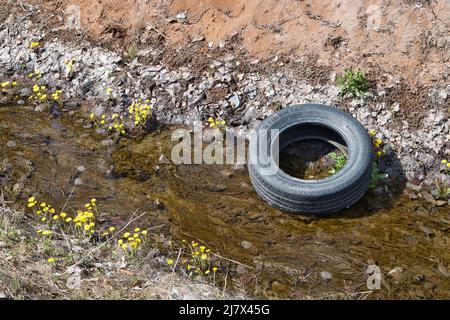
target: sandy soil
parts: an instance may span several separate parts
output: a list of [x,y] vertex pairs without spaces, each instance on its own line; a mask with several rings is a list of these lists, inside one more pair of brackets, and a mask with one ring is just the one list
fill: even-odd
[[284,55],[296,59],[311,55],[317,56],[316,63],[338,70],[350,67],[379,68],[386,72],[398,74],[413,86],[448,81],[450,50],[450,35],[448,26],[450,19],[450,0],[411,0],[393,1],[379,0],[303,1],[281,0],[248,1],[242,0],[160,0],[138,1],[131,0],[115,1],[70,0],[67,6],[61,1],[48,1],[49,5],[64,8],[69,15],[79,8],[81,26],[98,39],[113,38],[126,41],[136,37],[136,32],[140,32],[140,41],[146,35],[141,32],[143,26],[151,25],[164,35],[164,41],[172,48],[183,48],[193,39],[203,37],[206,42],[216,46],[236,36],[240,39],[239,43],[253,56],[263,58]]

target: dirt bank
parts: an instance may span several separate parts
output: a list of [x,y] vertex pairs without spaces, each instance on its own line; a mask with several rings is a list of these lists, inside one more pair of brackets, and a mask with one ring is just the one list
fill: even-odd
[[293,60],[314,54],[319,64],[339,72],[346,68],[359,66],[368,70],[379,68],[385,72],[400,75],[410,85],[424,86],[449,80],[450,37],[448,24],[450,20],[450,4],[448,0],[412,1],[359,0],[323,1],[276,1],[215,0],[199,1],[171,1],[155,0],[142,2],[109,0],[100,2],[70,0],[71,4],[80,7],[81,26],[95,37],[104,40],[112,37],[116,41],[138,38],[143,43],[148,35],[140,33],[142,29],[150,25],[158,29],[164,36],[165,43],[170,47],[183,49],[194,39],[204,37],[205,42],[217,46],[232,38],[238,38],[240,43],[253,57],[264,58],[286,55]]

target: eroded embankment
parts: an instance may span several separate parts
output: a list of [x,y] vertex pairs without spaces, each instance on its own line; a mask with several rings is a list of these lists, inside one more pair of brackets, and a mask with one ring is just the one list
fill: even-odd
[[[347,98],[343,100],[338,97],[339,90],[334,81],[336,73],[329,69],[307,66],[300,70],[296,64],[288,64],[278,59],[263,62],[256,60],[249,62],[247,56],[238,56],[230,43],[230,49],[205,49],[203,69],[192,65],[189,60],[172,68],[155,58],[149,65],[148,57],[163,49],[157,43],[134,52],[131,58],[85,42],[82,33],[68,42],[58,42],[58,35],[68,40],[67,34],[74,33],[64,23],[64,15],[56,19],[61,12],[52,13],[39,6],[30,6],[29,12],[21,12],[17,9],[3,22],[1,27],[2,45],[0,52],[1,78],[6,79],[27,74],[36,70],[42,74],[40,82],[61,88],[66,109],[76,110],[82,108],[88,115],[91,111],[97,116],[108,115],[107,123],[112,123],[111,114],[116,113],[126,116],[128,106],[139,98],[150,100],[156,120],[171,123],[191,123],[196,120],[205,122],[210,117],[226,119],[228,125],[246,130],[255,127],[261,119],[281,108],[291,104],[313,102],[332,104],[349,111],[368,128],[376,131],[388,156],[380,160],[380,167],[394,179],[402,180],[406,177],[411,184],[407,186],[406,194],[413,196],[418,191],[423,191],[419,195],[431,201],[438,192],[436,184],[442,187],[450,183],[442,170],[441,160],[449,158],[449,87],[438,83],[434,86],[421,88],[419,92],[411,91],[400,82],[401,75],[386,73],[376,75],[377,80],[364,100]],[[19,102],[27,98],[31,88],[24,88],[20,93]],[[40,41],[38,48],[29,49],[32,41]],[[181,57],[187,53],[181,50],[177,56]],[[49,27],[48,20],[55,24],[53,28]],[[110,94],[106,89],[111,88]]]

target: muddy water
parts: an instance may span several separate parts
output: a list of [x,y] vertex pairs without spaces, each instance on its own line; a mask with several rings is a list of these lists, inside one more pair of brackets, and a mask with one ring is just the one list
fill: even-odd
[[384,277],[381,289],[370,294],[368,298],[450,298],[450,272],[449,235],[450,211],[448,207],[435,208],[419,201],[412,201],[392,192],[393,188],[369,192],[359,203],[339,214],[324,218],[314,218],[284,213],[271,208],[258,198],[252,188],[245,169],[236,169],[230,166],[188,165],[177,166],[158,162],[162,153],[169,158],[171,149],[170,128],[157,131],[140,138],[124,139],[113,145],[107,136],[96,135],[92,129],[84,129],[78,114],[60,119],[52,119],[41,113],[35,113],[26,107],[0,107],[0,185],[9,190],[20,191],[24,198],[32,192],[40,194],[40,198],[47,199],[56,206],[64,203],[73,186],[75,178],[82,182],[75,190],[69,206],[78,206],[91,197],[97,198],[100,205],[102,223],[117,225],[126,221],[134,211],[147,213],[144,217],[146,225],[162,226],[157,232],[161,237],[177,239],[198,239],[223,256],[240,262],[248,268],[231,263],[230,281],[233,286],[242,288],[255,297],[283,298],[324,297],[350,297],[352,293],[366,291],[367,269],[368,264],[378,264]]

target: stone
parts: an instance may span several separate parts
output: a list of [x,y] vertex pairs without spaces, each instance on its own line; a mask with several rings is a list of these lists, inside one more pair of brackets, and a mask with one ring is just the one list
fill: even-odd
[[241,102],[238,94],[236,93],[234,93],[228,100],[235,108],[239,108],[241,106]]
[[11,140],[7,142],[6,146],[10,148],[14,148],[18,145],[17,144],[15,141]]
[[258,115],[259,117],[259,113],[258,111],[255,107],[251,106],[245,111],[243,118],[244,122],[247,123],[251,122],[257,119]]
[[187,17],[187,13],[186,11],[183,11],[179,12],[176,16],[177,21],[180,23],[186,23],[188,22]]
[[253,245],[251,242],[247,241],[243,241],[242,240],[241,245],[244,249],[250,249]]
[[330,272],[326,271],[321,271],[320,274],[321,278],[326,281],[328,281],[332,279],[332,274]]

